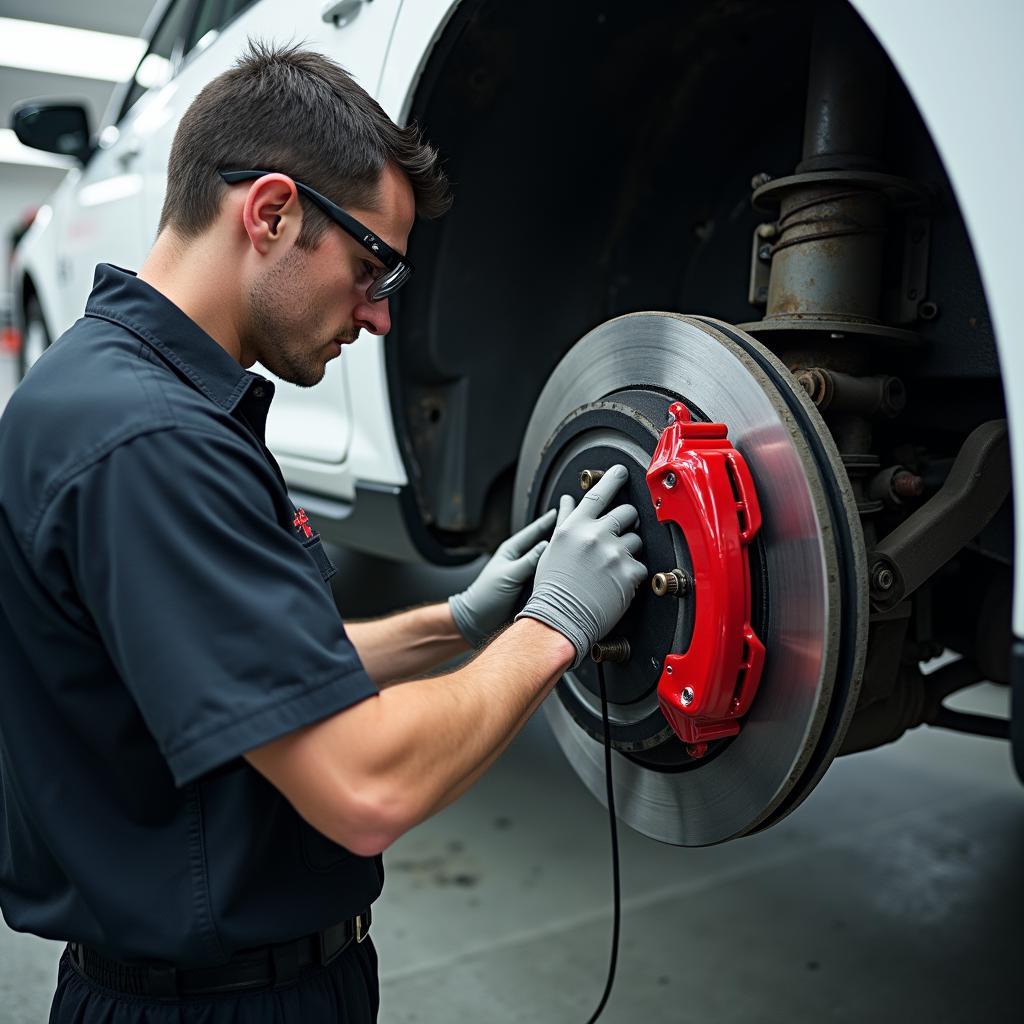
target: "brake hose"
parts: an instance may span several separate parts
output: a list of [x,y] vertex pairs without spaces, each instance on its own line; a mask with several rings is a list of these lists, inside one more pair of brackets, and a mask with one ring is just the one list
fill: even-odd
[[613,892],[613,918],[612,943],[609,967],[604,991],[597,1006],[586,1024],[593,1024],[598,1020],[608,1001],[614,982],[617,964],[621,918],[621,895],[619,853],[612,773],[612,753],[608,707],[603,665],[599,660],[596,664],[600,691],[603,731],[606,786],[612,858]]

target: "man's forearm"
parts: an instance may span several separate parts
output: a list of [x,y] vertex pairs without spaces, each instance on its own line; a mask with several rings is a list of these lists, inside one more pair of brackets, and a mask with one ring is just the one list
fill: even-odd
[[575,657],[575,650],[563,636],[540,622],[528,618],[514,624],[468,664],[451,673],[390,688],[308,728],[292,733],[247,754],[250,761],[284,793],[300,813],[324,834],[362,855],[379,852],[404,832],[456,798],[496,759]]
[[469,646],[457,628],[445,602],[407,610],[379,619],[344,624],[346,631],[368,674],[381,687],[425,673],[468,650]]
[[546,626],[528,618],[516,624],[490,644],[472,662],[447,675],[388,690],[380,695],[378,740],[373,746],[378,778],[385,782],[381,791],[400,794],[399,832],[404,831],[448,804],[467,789],[499,756],[533,713],[574,658],[570,643]]
[[[469,767],[463,777],[449,788],[431,808],[427,816],[431,816],[455,801],[469,789],[496,761],[541,705],[550,693],[551,686],[547,685],[535,692],[532,700],[521,707],[519,715],[500,739],[477,763]],[[553,683],[562,676],[560,671],[553,678]],[[500,655],[500,646],[494,653]],[[478,668],[486,668],[486,663]]]

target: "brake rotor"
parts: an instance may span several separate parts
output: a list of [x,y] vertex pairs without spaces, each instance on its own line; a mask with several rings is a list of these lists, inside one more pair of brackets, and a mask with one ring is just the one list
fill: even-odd
[[[688,421],[722,424],[753,481],[762,523],[749,545],[749,626],[766,651],[758,689],[735,734],[696,746],[679,739],[659,705],[658,684],[667,665],[690,648],[700,594],[659,597],[645,587],[613,633],[629,641],[630,660],[606,666],[617,809],[623,822],[658,841],[689,846],[712,844],[765,828],[791,811],[814,788],[835,755],[856,704],[866,644],[865,552],[855,503],[828,429],[784,365],[748,335],[721,322],[666,313],[637,313],[601,324],[573,347],[552,374],[535,407],[520,452],[513,515],[517,527],[556,504],[561,493],[581,494],[580,473],[625,464],[630,476],[617,499],[637,506],[644,549],[641,556],[651,575],[676,569],[684,576],[693,572],[693,560],[686,534],[676,523],[660,522],[646,477],[660,436],[674,419],[670,406]],[[604,759],[596,667],[588,661],[561,679],[544,708],[564,753],[590,790],[604,800]]]

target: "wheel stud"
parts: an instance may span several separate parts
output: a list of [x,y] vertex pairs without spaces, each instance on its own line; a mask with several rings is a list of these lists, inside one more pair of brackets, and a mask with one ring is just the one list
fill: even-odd
[[591,657],[595,663],[608,662],[624,663],[629,660],[630,654],[630,646],[626,638],[612,638],[594,644],[591,649]]
[[675,568],[664,572],[657,573],[652,579],[651,583],[652,589],[656,596],[661,597],[672,595],[678,597],[684,596],[690,590],[690,579],[681,569]]
[[604,471],[595,469],[584,469],[580,475],[580,488],[585,492],[595,485],[604,476]]

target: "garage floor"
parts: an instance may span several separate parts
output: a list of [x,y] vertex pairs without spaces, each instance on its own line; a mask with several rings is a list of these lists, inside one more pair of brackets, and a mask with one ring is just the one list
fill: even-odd
[[[605,1021],[822,1022],[1018,1022],[1024,1012],[1024,796],[1002,742],[920,730],[892,746],[837,761],[808,801],[782,824],[764,834],[706,850],[667,848],[628,831],[621,833],[624,913],[619,979]],[[610,938],[610,874],[606,815],[569,769],[540,715],[474,791],[387,851],[385,895],[375,908],[373,935],[382,959],[382,1022],[584,1022],[603,988]],[[18,1024],[45,1020],[60,946],[8,931],[0,924],[0,1022]],[[345,612],[375,612],[384,599],[367,588],[371,560],[352,556],[338,559],[347,589],[337,595]],[[985,684],[959,696],[955,706],[1005,715],[1007,690]],[[405,570],[409,603],[457,583],[457,575]],[[0,408],[14,378],[9,362],[0,357]]]

